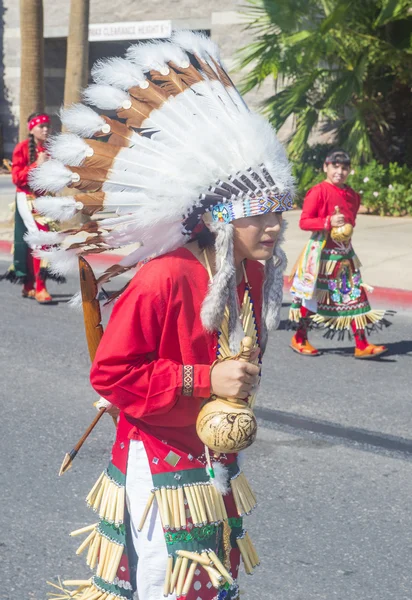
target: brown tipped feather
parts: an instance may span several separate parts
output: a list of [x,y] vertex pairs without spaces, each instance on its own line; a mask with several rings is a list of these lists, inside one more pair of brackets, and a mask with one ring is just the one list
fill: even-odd
[[164,102],[168,100],[168,95],[157,85],[150,81],[148,81],[149,85],[147,88],[143,89],[137,86],[130,88],[129,93],[133,98],[150,106],[151,109],[158,108],[164,104]]
[[114,135],[111,135],[108,141],[109,144],[113,144],[117,146],[128,147],[131,145],[130,140],[129,138],[125,138],[118,135],[116,134],[112,134]]
[[[133,133],[134,132],[125,125],[125,124],[106,116],[107,115],[101,115],[101,116],[111,128],[110,136],[108,139],[108,144],[120,145],[124,147],[129,147],[131,144],[130,139]],[[102,135],[109,135],[105,134],[100,135],[98,134],[94,137],[102,137]]]
[[93,193],[81,193],[74,196],[75,200],[82,202],[84,206],[81,212],[86,215],[91,216],[98,211],[102,210],[104,202],[105,194],[104,192],[97,192]]
[[169,96],[176,96],[186,90],[188,86],[184,81],[181,75],[172,68],[171,67],[168,75],[163,75],[157,71],[151,71],[150,74],[155,81],[156,84]]
[[227,87],[231,87],[235,88],[235,87],[231,79],[228,74],[217,61],[213,58],[212,59],[212,60],[214,64],[220,80],[226,88]]
[[80,181],[76,182],[72,182],[68,187],[78,189],[82,191],[96,192],[101,190],[103,184],[107,179],[108,169],[101,168],[97,169],[86,167],[68,167],[73,173],[77,173],[80,177]]
[[201,60],[200,58],[196,57],[200,64],[201,68],[201,69],[210,80],[218,80],[219,78],[217,74],[211,66],[207,63]]
[[124,273],[133,268],[134,267],[126,267],[116,264],[110,267],[99,277],[97,281],[99,285],[102,285],[109,282],[113,278],[119,275]]
[[149,117],[152,110],[151,106],[132,97],[131,100],[131,109],[120,109],[116,111],[119,118],[124,119],[132,120],[136,122],[136,127],[140,127],[142,122]]
[[186,68],[182,68],[177,66],[176,64],[171,61],[168,63],[171,68],[180,74],[181,79],[188,87],[204,80],[202,74],[192,65]]

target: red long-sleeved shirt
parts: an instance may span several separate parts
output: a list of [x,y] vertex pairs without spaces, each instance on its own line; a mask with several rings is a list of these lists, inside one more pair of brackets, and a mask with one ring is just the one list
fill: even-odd
[[338,206],[345,218],[345,222],[355,227],[356,217],[360,204],[360,196],[353,189],[348,186],[341,188],[325,181],[311,188],[306,194],[300,219],[300,228],[303,230],[314,231],[331,230],[330,218],[335,214],[335,207]]
[[[195,432],[195,424],[203,399],[210,397],[210,366],[216,358],[217,344],[217,333],[206,333],[200,318],[201,306],[207,293],[209,278],[206,270],[187,248],[182,248],[149,262],[140,269],[115,305],[108,325],[98,348],[91,372],[91,383],[95,390],[124,412],[129,422],[159,438],[171,441],[174,436],[186,436],[188,442],[199,443]],[[246,266],[258,327],[260,322],[261,293],[263,278],[263,267],[259,262],[249,261]],[[183,365],[193,365],[193,391],[191,396],[183,395]],[[244,281],[238,288],[239,297],[243,299]]]
[[[12,161],[12,180],[16,187],[18,192],[24,192],[28,194],[37,195],[33,190],[31,190],[28,184],[28,177],[31,170],[37,167],[37,163],[36,162],[29,164],[29,140],[27,139],[17,144],[13,152]],[[41,146],[37,146],[37,153],[45,152],[45,148]]]

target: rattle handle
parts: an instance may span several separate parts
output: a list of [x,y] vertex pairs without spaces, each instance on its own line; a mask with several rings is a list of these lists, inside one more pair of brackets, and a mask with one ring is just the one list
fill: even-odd
[[242,344],[242,348],[241,353],[239,357],[239,360],[243,362],[249,362],[253,346],[253,342],[252,338],[248,337],[244,337],[241,343]]

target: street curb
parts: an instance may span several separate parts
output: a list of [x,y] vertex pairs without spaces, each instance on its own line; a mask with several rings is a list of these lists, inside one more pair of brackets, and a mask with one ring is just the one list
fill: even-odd
[[[373,304],[384,304],[388,308],[412,308],[412,290],[407,290],[394,288],[378,287],[374,287],[370,297]],[[93,265],[100,266],[104,266],[115,262],[119,262],[124,256],[120,255],[110,254],[110,260],[108,255],[104,253],[89,256],[88,261]],[[12,245],[11,241],[0,240],[0,253],[10,253]],[[288,276],[284,276],[284,288],[285,292],[289,292],[291,284]]]

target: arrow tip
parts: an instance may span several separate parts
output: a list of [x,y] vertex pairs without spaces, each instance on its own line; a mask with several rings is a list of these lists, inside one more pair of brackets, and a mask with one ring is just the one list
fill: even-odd
[[72,467],[72,462],[73,458],[70,453],[66,453],[66,454],[63,461],[59,471],[59,476],[61,476],[62,475]]

